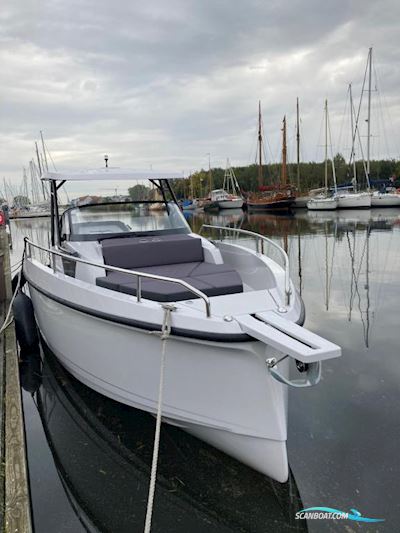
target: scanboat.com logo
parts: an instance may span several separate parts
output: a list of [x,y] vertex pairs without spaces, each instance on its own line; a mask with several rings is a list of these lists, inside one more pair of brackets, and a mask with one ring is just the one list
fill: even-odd
[[325,507],[310,507],[312,508],[303,509],[297,512],[296,511],[295,519],[330,519],[339,520],[344,519],[351,520],[359,522],[382,522],[386,519],[371,518],[363,517],[359,511],[355,509],[350,509],[351,512],[344,512],[333,508]]

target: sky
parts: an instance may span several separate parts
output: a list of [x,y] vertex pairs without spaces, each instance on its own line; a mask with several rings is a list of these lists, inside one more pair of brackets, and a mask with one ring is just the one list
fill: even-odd
[[[212,168],[224,166],[228,157],[234,167],[254,163],[256,155],[257,109],[261,99],[267,161],[280,161],[282,118],[287,117],[289,159],[295,160],[295,128],[296,96],[300,102],[301,159],[322,160],[324,142],[322,125],[324,100],[328,99],[333,153],[340,152],[347,158],[350,152],[350,121],[347,84],[353,83],[354,107],[358,107],[369,47],[373,46],[374,69],[372,78],[371,153],[373,158],[400,157],[400,57],[399,36],[400,2],[396,0],[317,0],[167,0],[140,1],[74,0],[3,0],[0,15],[0,174],[16,187],[34,154],[34,143],[41,129],[57,169],[102,167],[107,153],[110,166],[160,169],[189,172],[208,167],[209,153]],[[71,196],[85,191],[106,195],[112,193],[102,183],[94,192],[85,185],[70,185]],[[361,140],[365,152],[367,106],[365,92],[360,117]],[[126,184],[119,184],[122,193]]]

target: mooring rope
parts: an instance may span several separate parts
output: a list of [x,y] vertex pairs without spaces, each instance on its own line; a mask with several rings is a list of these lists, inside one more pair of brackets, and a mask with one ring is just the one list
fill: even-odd
[[150,533],[151,529],[152,516],[156,483],[159,450],[160,438],[160,433],[162,417],[162,409],[164,382],[164,374],[166,354],[166,343],[171,331],[171,314],[175,307],[173,304],[163,304],[164,313],[163,324],[162,323],[161,334],[162,347],[161,354],[159,384],[158,399],[156,423],[152,462],[151,472],[148,496],[144,533]]

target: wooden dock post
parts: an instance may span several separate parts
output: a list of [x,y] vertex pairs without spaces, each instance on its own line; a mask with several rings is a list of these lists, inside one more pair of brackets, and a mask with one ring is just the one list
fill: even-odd
[[[1,530],[7,533],[32,533],[32,523],[25,443],[24,426],[19,376],[18,355],[14,322],[1,334],[0,343],[0,437],[1,468],[0,475],[1,518],[3,523]],[[0,226],[0,293],[1,325],[3,322],[12,297],[10,261],[9,252],[9,238],[4,226]]]

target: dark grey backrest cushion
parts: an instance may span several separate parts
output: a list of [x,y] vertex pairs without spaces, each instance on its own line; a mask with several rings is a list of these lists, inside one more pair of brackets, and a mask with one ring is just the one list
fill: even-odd
[[194,262],[204,261],[201,239],[188,236],[189,235],[167,235],[163,236],[135,237],[108,239],[102,241],[102,248],[104,260],[106,264],[122,268],[133,269],[148,266],[169,265],[167,264]]

